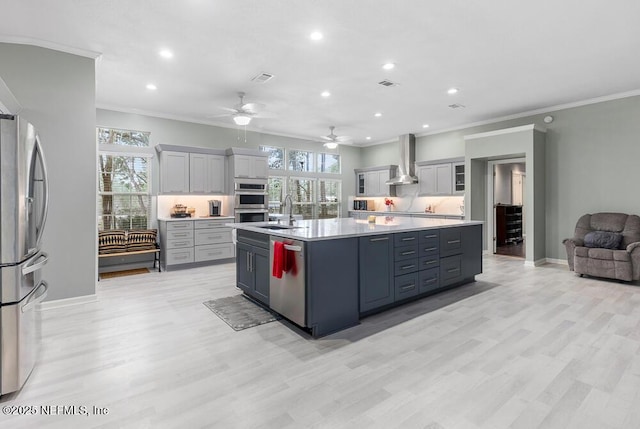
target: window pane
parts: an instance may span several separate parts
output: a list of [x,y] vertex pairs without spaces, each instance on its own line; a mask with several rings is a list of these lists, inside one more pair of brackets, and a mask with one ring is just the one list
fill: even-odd
[[314,172],[314,156],[313,152],[302,151],[294,150],[288,150],[288,169],[293,171],[297,171]]
[[318,183],[318,201],[322,203],[328,202],[337,203],[340,201],[341,191],[341,181],[319,180]]
[[130,146],[145,147],[149,147],[149,139],[150,133],[130,130],[122,130],[102,128],[98,128],[97,131],[99,144],[108,144]]
[[294,202],[295,203],[315,203],[313,188],[314,179],[294,178],[290,178],[288,188]]
[[341,170],[340,169],[340,155],[336,154],[332,154],[318,153],[318,172],[339,174]]
[[318,211],[318,218],[321,219],[335,218],[339,217],[339,204],[327,203],[329,204],[320,204]]
[[260,150],[264,151],[269,153],[268,159],[268,163],[269,169],[285,169],[284,156],[284,150],[283,148],[268,146],[260,146]]
[[285,196],[284,192],[285,178],[283,177],[270,177],[268,180],[269,213],[283,213],[282,204]]
[[313,219],[314,217],[314,205],[310,204],[304,204],[294,203],[293,210],[293,214],[296,215],[302,215],[304,220],[309,219]]

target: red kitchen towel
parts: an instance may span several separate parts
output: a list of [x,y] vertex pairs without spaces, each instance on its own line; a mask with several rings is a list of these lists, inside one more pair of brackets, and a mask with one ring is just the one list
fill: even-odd
[[274,241],[273,255],[272,276],[278,278],[282,278],[285,261],[285,255],[284,242]]
[[286,250],[285,247],[284,260],[284,265],[283,270],[288,273],[294,276],[297,274],[296,256],[296,252],[291,250]]

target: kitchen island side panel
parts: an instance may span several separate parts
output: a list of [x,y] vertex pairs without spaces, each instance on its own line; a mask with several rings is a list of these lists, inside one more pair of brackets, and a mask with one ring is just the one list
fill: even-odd
[[315,337],[326,335],[359,324],[358,259],[358,238],[348,238],[346,239],[315,241],[307,243],[307,256],[306,260],[307,268],[307,324]]

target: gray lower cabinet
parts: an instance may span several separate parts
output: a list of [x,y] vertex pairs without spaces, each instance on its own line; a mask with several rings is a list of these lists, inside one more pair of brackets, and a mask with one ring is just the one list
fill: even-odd
[[270,275],[269,252],[269,235],[264,235],[265,241],[259,240],[259,236],[253,236],[251,240],[243,241],[242,235],[239,235],[236,247],[236,267],[237,285],[244,292],[254,298],[268,305],[269,303],[269,285]]
[[359,278],[360,300],[360,313],[365,312],[390,304],[394,302],[394,277],[393,234],[382,235],[363,237],[359,238]]

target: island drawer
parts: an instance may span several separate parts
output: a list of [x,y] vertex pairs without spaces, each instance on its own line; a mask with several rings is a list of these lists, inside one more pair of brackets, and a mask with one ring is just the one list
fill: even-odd
[[199,262],[219,259],[232,258],[234,255],[233,243],[228,243],[224,244],[217,244],[201,246],[195,246],[195,262]]
[[432,269],[423,270],[419,272],[419,293],[425,293],[436,289],[440,287],[439,274],[439,268],[430,268]]
[[394,285],[395,287],[394,295],[395,301],[399,301],[416,295],[419,293],[419,274],[416,272],[396,277]]
[[193,229],[193,221],[169,221],[171,222],[167,222],[167,231],[191,230]]
[[231,243],[232,239],[232,234],[230,228],[213,228],[209,229],[203,229],[195,231],[195,245],[203,245],[223,243]]
[[192,246],[191,248],[177,249],[170,249],[166,251],[166,265],[172,265],[190,263],[194,263],[194,250]]
[[394,247],[394,261],[399,261],[419,257],[419,248],[417,243],[414,245],[399,247]]
[[426,242],[429,241],[434,240],[438,241],[440,236],[440,234],[439,230],[428,230],[424,231],[420,231],[420,235],[419,240],[421,244]]
[[458,254],[462,253],[462,228],[443,228],[440,233],[440,256],[449,256]]
[[436,238],[430,238],[432,239],[421,240],[419,246],[419,256],[423,257],[426,256],[439,256],[439,240],[436,236]]
[[418,258],[410,259],[394,262],[394,275],[397,276],[419,271],[420,269],[419,262]]
[[440,277],[441,285],[444,286],[455,283],[463,278],[462,273],[462,259],[460,255],[448,257],[440,259]]
[[436,255],[434,256],[428,256],[419,258],[419,269],[421,270],[435,268],[439,266],[440,262],[440,258]]
[[413,232],[407,232],[394,234],[394,242],[395,246],[405,246],[413,244],[417,244],[419,241],[419,237],[420,233],[412,231]]
[[193,230],[182,230],[172,231],[168,230],[167,233],[167,237],[166,237],[168,241],[176,239],[193,239],[194,235],[194,234]]
[[180,239],[175,239],[167,240],[166,243],[166,249],[170,249],[183,248],[192,247],[194,246],[194,242],[193,238],[178,238]]

